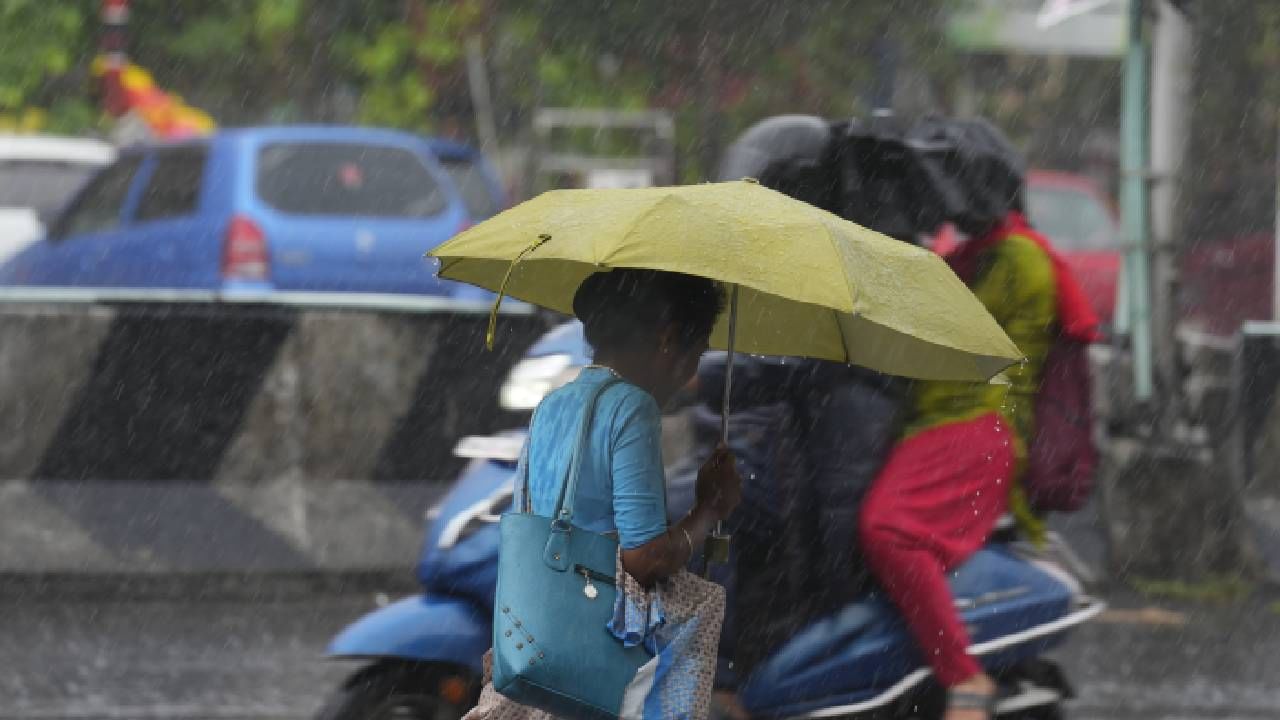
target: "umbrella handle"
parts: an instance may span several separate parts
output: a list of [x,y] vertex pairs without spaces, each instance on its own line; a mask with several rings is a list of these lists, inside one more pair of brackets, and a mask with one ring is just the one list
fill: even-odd
[[540,247],[552,238],[547,234],[540,234],[538,238],[523,250],[510,262],[502,280],[498,293],[491,310],[485,338],[485,346],[488,351],[493,351],[495,342],[498,314],[509,282],[513,271],[518,263],[524,259],[527,255]]
[[[721,443],[727,446],[729,434],[730,400],[733,378],[739,291],[739,286],[734,283],[730,295],[729,320],[725,380],[722,404],[721,433]],[[723,531],[723,522],[719,522],[704,544],[704,557],[707,569],[713,563],[727,563],[730,554],[731,536]]]

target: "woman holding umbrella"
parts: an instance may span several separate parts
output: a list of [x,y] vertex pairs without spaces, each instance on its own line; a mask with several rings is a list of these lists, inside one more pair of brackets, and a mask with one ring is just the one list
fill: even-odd
[[549,395],[539,407],[530,429],[528,458],[532,510],[539,515],[551,515],[560,490],[549,482],[563,477],[569,466],[570,444],[560,440],[570,435],[588,393],[610,379],[621,381],[600,397],[590,432],[588,463],[597,468],[582,475],[600,486],[579,486],[575,517],[584,528],[618,534],[624,569],[645,588],[682,570],[718,522],[725,520],[739,502],[741,482],[731,452],[718,448],[698,472],[696,501],[690,514],[671,528],[667,523],[664,468],[661,452],[661,409],[694,375],[724,301],[720,289],[711,280],[661,271],[619,269],[592,275],[581,285],[574,298],[574,311],[583,323],[585,336],[594,351],[593,361],[574,381]]
[[[727,519],[741,499],[741,482],[732,453],[720,446],[698,471],[695,504],[687,516],[670,527],[667,522],[666,485],[661,447],[661,408],[692,379],[724,303],[722,290],[712,280],[675,273],[649,270],[617,269],[589,275],[574,294],[573,311],[581,320],[594,360],[571,382],[546,396],[533,416],[522,462],[522,474],[528,478],[527,499],[518,491],[514,502],[540,516],[555,517],[562,496],[561,483],[577,461],[582,463],[573,511],[574,525],[588,531],[617,536],[621,569],[640,587],[649,589],[683,571],[717,524]],[[725,600],[721,591],[690,602],[690,595],[703,595],[685,585],[665,588],[683,597],[665,597],[665,623],[689,613],[692,605],[712,635],[718,635]],[[489,679],[478,706],[467,716],[472,719],[533,720],[550,716],[502,697]],[[715,640],[703,651],[681,659],[685,668],[709,678],[715,666]],[[677,716],[698,716],[704,712],[710,695],[701,692]],[[588,422],[581,460],[575,459],[575,443],[569,442],[580,422]],[[629,623],[621,634],[636,630]]]

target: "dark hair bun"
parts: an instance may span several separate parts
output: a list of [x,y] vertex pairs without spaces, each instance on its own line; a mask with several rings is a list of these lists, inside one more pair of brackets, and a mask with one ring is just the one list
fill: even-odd
[[655,270],[616,269],[592,274],[581,284],[573,300],[573,312],[583,323],[587,342],[597,350],[612,350],[635,345],[656,345],[658,334],[669,324],[676,325],[682,338],[689,343],[707,338],[724,305],[723,294],[715,282],[705,278]]

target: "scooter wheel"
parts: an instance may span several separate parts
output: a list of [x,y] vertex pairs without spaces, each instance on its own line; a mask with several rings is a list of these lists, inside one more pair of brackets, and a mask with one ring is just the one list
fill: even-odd
[[[316,720],[450,720],[461,718],[474,703],[475,693],[474,683],[451,668],[430,664],[388,660],[374,663],[353,674],[326,702],[316,716]],[[441,696],[445,691],[456,695],[451,701]]]

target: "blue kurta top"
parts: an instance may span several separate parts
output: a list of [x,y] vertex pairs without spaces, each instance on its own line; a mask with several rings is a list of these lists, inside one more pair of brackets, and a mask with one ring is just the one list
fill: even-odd
[[[661,412],[654,398],[645,391],[624,381],[606,389],[599,399],[587,439],[573,510],[572,525],[600,533],[617,532],[622,549],[632,549],[648,542],[667,531],[665,481],[661,449]],[[611,377],[611,370],[587,366],[575,380],[549,394],[536,409],[522,461],[527,465],[532,512],[551,517],[570,464],[580,421],[590,392]]]

